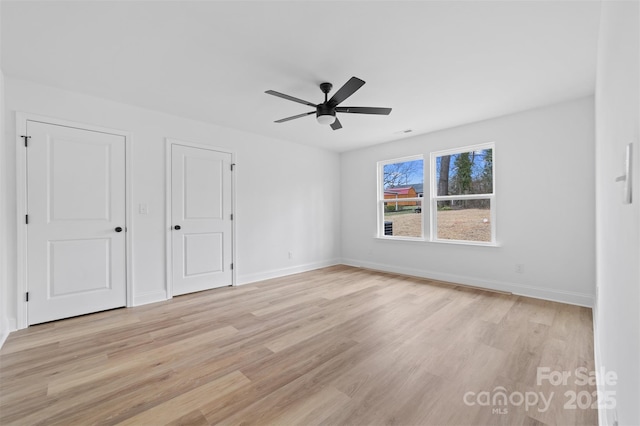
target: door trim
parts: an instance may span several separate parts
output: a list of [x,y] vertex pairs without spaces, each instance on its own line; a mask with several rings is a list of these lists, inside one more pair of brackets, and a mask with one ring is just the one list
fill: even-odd
[[16,309],[17,329],[23,329],[28,327],[28,314],[27,303],[24,296],[27,290],[27,226],[24,219],[26,214],[27,186],[26,150],[22,136],[26,134],[28,121],[37,122],[74,128],[78,129],[111,134],[125,137],[125,223],[126,230],[125,237],[126,243],[125,247],[126,291],[126,307],[133,307],[133,227],[131,207],[132,203],[132,149],[133,137],[131,132],[97,126],[22,112],[16,112],[16,174],[17,252]]
[[[172,169],[172,146],[177,145],[225,153],[231,155],[231,161],[235,166],[236,160],[236,153],[231,150],[206,144],[186,141],[167,137],[165,140],[165,216],[166,220],[165,231],[166,236],[165,241],[166,287],[167,299],[173,298],[173,274],[172,251],[172,193],[171,189]],[[231,174],[231,208],[233,216],[231,227],[231,244],[232,262],[234,266],[231,272],[232,278],[232,286],[237,286],[236,273],[237,275],[236,252],[236,240],[235,242],[237,217],[236,210],[236,170],[234,166],[234,170]]]

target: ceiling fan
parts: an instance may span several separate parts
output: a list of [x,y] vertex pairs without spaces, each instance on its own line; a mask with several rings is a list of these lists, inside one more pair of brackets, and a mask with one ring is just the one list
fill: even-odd
[[364,107],[344,107],[339,105],[364,85],[366,82],[356,77],[353,77],[342,86],[329,100],[327,95],[333,87],[331,83],[320,83],[320,89],[325,95],[324,103],[316,104],[272,90],[265,91],[265,93],[316,108],[315,110],[275,121],[275,123],[280,123],[310,115],[315,113],[318,123],[325,125],[329,123],[334,131],[343,128],[335,113],[347,113],[389,115],[392,108]]

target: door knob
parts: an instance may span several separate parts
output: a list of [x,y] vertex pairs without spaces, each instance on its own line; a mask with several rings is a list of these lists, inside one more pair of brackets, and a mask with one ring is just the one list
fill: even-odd
[[175,225],[174,228],[176,230],[180,230],[181,228],[181,226],[179,225]]
[[120,232],[124,229],[121,227],[116,227],[115,230],[116,232]]

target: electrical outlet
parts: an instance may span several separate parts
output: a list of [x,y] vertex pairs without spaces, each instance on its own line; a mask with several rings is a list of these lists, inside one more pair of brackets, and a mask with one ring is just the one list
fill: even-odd
[[524,264],[516,264],[515,267],[515,272],[518,273],[523,274],[524,272]]
[[148,206],[146,203],[143,203],[139,204],[139,214],[142,215],[147,215],[148,213]]
[[289,251],[288,253],[288,257],[289,259],[293,259],[293,251]]

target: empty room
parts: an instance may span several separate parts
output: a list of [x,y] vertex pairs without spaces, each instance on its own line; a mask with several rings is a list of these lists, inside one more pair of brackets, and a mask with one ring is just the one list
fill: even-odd
[[640,425],[640,0],[470,1],[57,1],[1,0],[0,5],[0,425],[213,425]]

